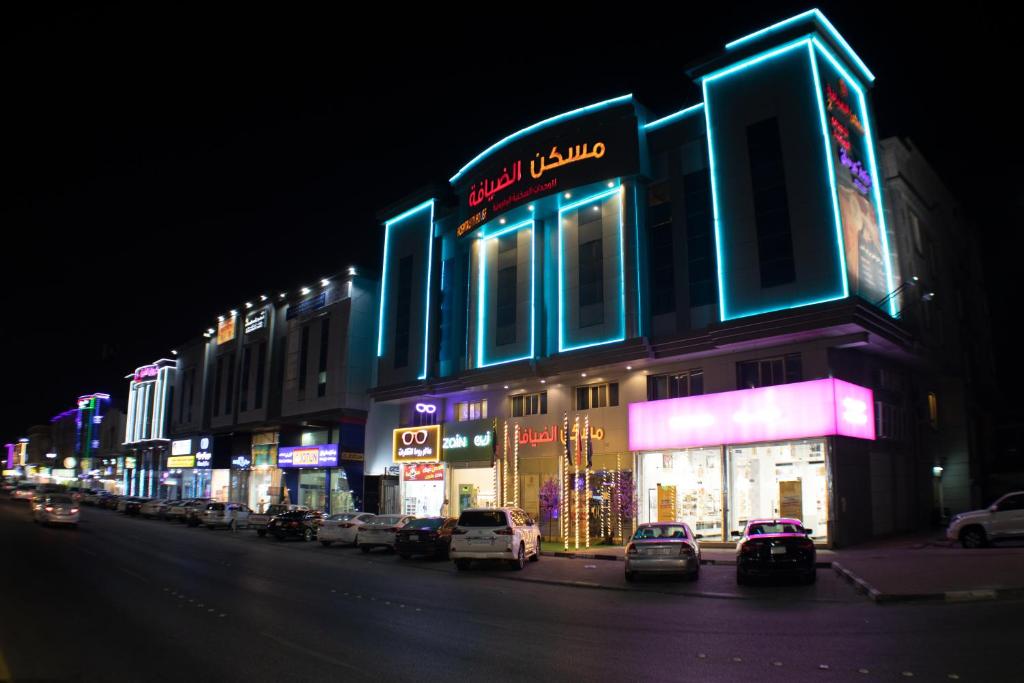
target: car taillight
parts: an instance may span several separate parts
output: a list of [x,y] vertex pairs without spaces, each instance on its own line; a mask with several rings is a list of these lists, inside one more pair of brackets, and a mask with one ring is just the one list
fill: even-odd
[[797,543],[798,547],[802,550],[814,550],[814,544],[811,539],[802,539]]
[[294,527],[298,527],[299,525],[300,524],[296,521],[291,521],[293,522],[290,522],[289,526]]
[[634,555],[638,554],[638,550],[636,546],[632,544],[630,544],[627,548],[627,554]]
[[78,508],[71,508],[70,511],[72,514],[77,513],[79,512]]
[[740,549],[741,554],[747,555],[756,554],[760,548],[760,544],[756,544],[747,542],[747,543],[742,545]]
[[461,535],[466,534],[468,530],[459,527],[455,527],[452,531],[453,536],[454,535]]
[[45,509],[47,512],[51,512],[54,510],[53,506],[46,506]]
[[680,545],[679,554],[685,556],[694,556],[694,549],[689,545],[684,543]]
[[514,530],[510,527],[505,527],[504,529],[494,530],[493,533],[499,535],[512,535]]

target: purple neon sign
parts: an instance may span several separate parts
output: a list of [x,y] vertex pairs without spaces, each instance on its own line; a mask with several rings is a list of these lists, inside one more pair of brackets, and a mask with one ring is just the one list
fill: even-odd
[[870,389],[830,378],[790,384],[689,397],[629,404],[629,448],[634,451],[747,443],[836,435],[875,440],[875,427],[873,394]]
[[279,468],[326,467],[335,467],[338,463],[338,444],[291,447],[284,447],[279,449],[277,463]]

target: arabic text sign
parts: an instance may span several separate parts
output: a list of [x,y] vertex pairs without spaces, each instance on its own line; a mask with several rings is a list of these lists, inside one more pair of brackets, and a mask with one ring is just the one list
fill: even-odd
[[440,460],[441,450],[441,425],[430,425],[428,426],[403,428],[395,429],[393,433],[393,461],[397,463],[406,462],[435,462]]
[[182,455],[180,456],[171,456],[167,458],[167,467],[172,469],[185,468],[194,468],[196,460],[194,455]]
[[629,448],[634,451],[788,440],[800,438],[839,435],[873,440],[875,436],[873,393],[870,389],[831,378],[805,382],[689,397],[629,404]]
[[338,444],[328,444],[322,445],[279,448],[277,461],[278,467],[285,468],[320,467],[333,467],[338,465]]
[[444,481],[444,465],[441,463],[414,463],[403,465],[403,479],[408,482],[411,481]]
[[493,429],[493,422],[487,418],[482,420],[448,422],[443,424],[443,457],[445,461],[452,462],[491,461],[494,454],[495,439]]

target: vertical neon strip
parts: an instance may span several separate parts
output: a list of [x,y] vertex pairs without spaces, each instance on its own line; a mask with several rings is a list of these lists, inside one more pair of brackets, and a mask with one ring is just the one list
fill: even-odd
[[[626,302],[625,279],[624,264],[625,260],[624,239],[625,187],[620,185],[618,213],[619,231],[619,244],[620,250],[619,254],[620,286],[620,316],[621,330],[620,335],[623,340],[626,338]],[[587,536],[589,540],[589,532]]]
[[417,378],[422,380],[427,378],[428,372],[429,345],[430,329],[430,309],[431,287],[432,265],[432,253],[434,238],[434,208],[433,199],[430,202],[430,219],[428,225],[428,263],[427,278],[425,288],[425,321],[424,340],[423,369],[421,375]]
[[486,242],[481,239],[478,243],[478,281],[477,294],[478,304],[477,327],[477,367],[484,367],[483,352],[483,347],[485,331],[485,320],[484,316],[486,293],[486,280],[485,276],[486,266]]
[[843,294],[843,298],[849,298],[849,286],[841,219],[840,214],[833,155],[830,141],[819,72],[812,42],[808,42],[807,47],[814,81],[815,99],[818,106],[823,139],[823,151],[825,155],[831,192],[837,249],[841,267],[840,274]]
[[390,224],[385,223],[384,259],[381,290],[378,330],[377,357],[382,357],[383,353],[384,317],[385,308],[387,300],[386,294],[386,290],[388,279],[388,249]]
[[636,269],[637,287],[637,294],[636,292],[637,304],[636,318],[637,324],[637,337],[643,337],[643,331],[644,315],[642,303],[641,269],[639,245],[640,241],[639,201],[639,193],[638,186],[634,183],[633,187],[634,191],[634,199],[635,241],[634,245]]
[[536,338],[536,295],[535,291],[536,273],[536,222],[531,222],[531,281],[530,292],[531,318],[530,333],[531,337],[530,346],[530,359],[536,358],[536,350],[535,346]]
[[727,320],[726,299],[723,275],[723,263],[722,258],[719,204],[717,193],[717,186],[714,149],[713,144],[713,125],[712,127],[710,100],[708,90],[708,83],[705,79],[702,83],[702,89],[705,105],[704,109],[706,126],[706,137],[708,148],[709,172],[712,198],[713,220],[715,243],[720,319],[723,322]]
[[133,441],[133,433],[135,409],[134,403],[136,391],[134,380],[130,382],[129,397],[127,408],[126,426],[124,444]]
[[[870,122],[870,117],[864,91],[861,87],[840,64],[834,56],[815,38],[811,38],[814,45],[830,62],[833,66],[849,83],[857,93],[865,129],[866,146],[868,150],[869,164],[873,182],[873,191],[876,213],[878,217],[880,236],[882,242],[887,292],[893,292],[893,287],[891,265],[891,257],[888,241],[887,228],[881,194],[881,181],[878,171],[874,148],[875,142]],[[890,316],[896,317],[896,297],[891,297],[888,304]]]

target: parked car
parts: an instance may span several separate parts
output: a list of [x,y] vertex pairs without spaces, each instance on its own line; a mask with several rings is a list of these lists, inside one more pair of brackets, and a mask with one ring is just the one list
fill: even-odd
[[786,576],[799,578],[806,583],[814,583],[816,579],[816,549],[810,537],[812,530],[804,528],[800,520],[792,518],[774,519],[753,519],[748,521],[743,532],[733,531],[732,536],[739,536],[736,550],[737,584],[744,584],[754,577]]
[[699,577],[701,558],[698,536],[694,534],[688,525],[682,522],[662,523],[640,524],[626,546],[625,579],[632,582],[641,573],[663,573],[682,575],[695,582]]
[[374,519],[376,515],[370,513],[348,512],[331,515],[324,520],[318,532],[318,540],[326,547],[335,542],[355,546],[359,529],[366,523]]
[[323,515],[319,511],[295,510],[276,515],[268,524],[266,531],[278,540],[284,540],[290,538],[297,538],[308,543],[316,538]]
[[139,514],[143,517],[151,519],[156,518],[163,518],[167,509],[174,501],[170,501],[165,499],[151,499],[142,505]]
[[43,497],[33,511],[33,520],[38,523],[49,524],[67,524],[77,528],[79,521],[79,508],[78,503],[74,501],[72,496],[67,494],[50,494]]
[[210,530],[220,527],[226,527],[233,531],[239,528],[249,528],[250,509],[245,504],[214,502],[207,505],[200,521]]
[[35,495],[38,487],[38,485],[33,483],[23,483],[18,485],[11,493],[11,499],[17,501],[30,502]]
[[187,501],[182,509],[180,520],[190,527],[198,527],[201,523],[201,517],[208,504],[214,502],[211,498],[198,498]]
[[124,496],[113,494],[99,498],[98,506],[110,510],[116,510],[119,503]]
[[94,506],[98,504],[101,498],[109,494],[104,489],[94,489],[84,493],[80,502],[84,505]]
[[537,562],[540,558],[540,528],[526,512],[517,508],[503,507],[499,508],[476,508],[463,511],[454,530],[450,548],[450,555],[459,570],[469,569],[473,560],[502,560],[510,562],[516,569],[524,568],[528,559]]
[[130,516],[139,516],[143,505],[151,501],[151,499],[142,497],[129,497],[122,499],[118,506],[118,510]]
[[262,537],[266,536],[268,526],[270,522],[275,516],[291,511],[309,511],[308,507],[299,505],[281,504],[271,504],[263,513],[255,512],[251,512],[249,519],[249,526],[255,528],[259,536]]
[[367,553],[375,547],[383,547],[390,551],[395,549],[396,532],[414,517],[410,515],[380,515],[367,522],[358,529],[356,543],[362,552]]
[[447,517],[426,517],[412,519],[396,532],[395,549],[402,559],[409,559],[414,555],[428,555],[444,559],[448,558],[452,538],[452,534],[457,522],[457,518]]
[[987,508],[958,514],[951,519],[946,535],[949,540],[959,541],[964,548],[980,548],[997,541],[1024,538],[1024,491],[1018,491],[1004,495]]
[[179,522],[183,521],[185,509],[185,506],[193,499],[181,499],[169,503],[164,513],[164,519],[170,521],[175,521]]

